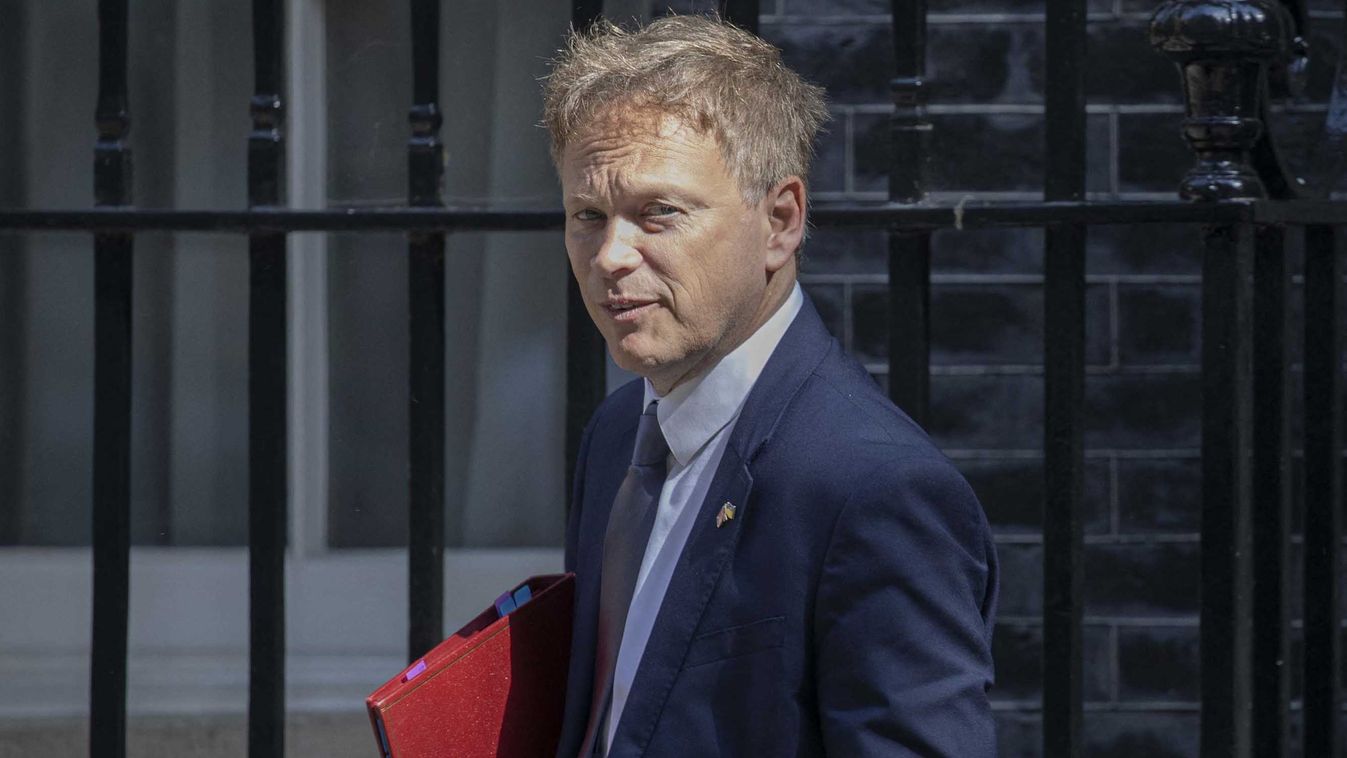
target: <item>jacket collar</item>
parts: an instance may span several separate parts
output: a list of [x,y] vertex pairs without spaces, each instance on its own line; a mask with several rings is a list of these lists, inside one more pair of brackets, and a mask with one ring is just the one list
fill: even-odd
[[747,400],[728,443],[745,463],[751,462],[769,440],[782,415],[801,387],[836,343],[822,321],[807,293],[802,308],[770,358]]

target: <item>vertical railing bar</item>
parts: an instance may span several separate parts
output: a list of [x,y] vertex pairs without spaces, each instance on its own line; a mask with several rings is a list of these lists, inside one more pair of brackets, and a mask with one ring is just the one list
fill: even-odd
[[755,34],[759,32],[760,0],[719,0],[718,7],[720,14],[724,19],[737,26]]
[[574,277],[567,276],[567,321],[566,398],[565,481],[566,515],[568,521],[572,504],[575,470],[584,429],[590,417],[606,395],[606,373],[605,346],[589,315]]
[[[249,399],[249,539],[250,643],[248,726],[248,751],[250,758],[281,758],[284,754],[285,708],[285,557],[288,516],[287,415],[287,255],[285,234],[255,233],[249,235],[250,282],[248,339],[249,349],[248,393]],[[248,140],[248,203],[250,208],[278,207],[282,201],[283,147],[283,3],[279,0],[252,0],[254,91],[250,106],[252,128]]]
[[1289,404],[1285,344],[1289,336],[1286,304],[1289,285],[1284,228],[1266,225],[1258,230],[1254,267],[1253,443],[1254,447],[1253,538],[1253,735],[1254,754],[1261,756],[1286,756],[1288,752],[1289,663],[1287,547],[1289,543]]
[[[1045,755],[1076,757],[1082,755],[1083,667],[1083,524],[1082,501],[1084,461],[1083,422],[1085,367],[1085,227],[1078,224],[1052,224],[1045,229],[1044,358],[1045,365],[1043,567],[1043,742]],[[1086,171],[1084,70],[1086,37],[1086,0],[1049,0],[1046,7],[1045,176],[1044,196],[1047,201],[1078,201],[1084,198]]]
[[907,232],[889,230],[888,278],[889,306],[888,312],[889,398],[918,423],[924,425],[929,421],[931,235],[927,232]]
[[1250,549],[1252,404],[1251,399],[1251,294],[1253,229],[1249,224],[1215,226],[1206,229],[1202,276],[1202,389],[1201,630],[1201,755],[1205,758],[1247,758],[1251,753],[1251,601],[1252,573]]
[[[93,519],[93,594],[90,687],[90,755],[96,758],[121,758],[126,755],[126,700],[129,591],[132,304],[133,237],[130,233],[94,235],[95,284]],[[132,199],[131,153],[127,138],[130,126],[127,86],[128,10],[126,0],[100,0],[98,7],[99,39],[99,88],[96,110],[97,140],[94,152],[94,203],[99,206],[128,206]]]
[[[1253,752],[1254,582],[1252,526],[1254,412],[1253,407],[1253,279],[1255,236],[1264,245],[1273,240],[1247,223],[1209,226],[1204,231],[1202,286],[1202,460],[1200,650],[1201,689],[1200,754],[1205,758],[1244,758]],[[1270,66],[1282,66],[1289,58],[1291,21],[1281,3],[1212,3],[1166,0],[1153,12],[1148,34],[1151,45],[1179,65],[1186,106],[1182,133],[1198,159],[1179,185],[1180,198],[1198,201],[1254,200],[1266,197],[1266,189],[1249,159],[1264,125],[1259,121]],[[1270,431],[1265,422],[1259,430],[1265,445]],[[1256,464],[1271,466],[1266,449]]]
[[1045,69],[1049,74],[1045,92],[1045,201],[1078,201],[1084,199],[1086,167],[1086,125],[1084,75],[1087,36],[1085,0],[1048,0],[1045,33]]
[[1342,411],[1340,293],[1342,271],[1337,248],[1337,230],[1332,226],[1313,225],[1306,228],[1304,279],[1304,413],[1304,696],[1304,755],[1333,758],[1342,754],[1339,730],[1342,695],[1340,668],[1342,660],[1340,625],[1341,618],[1339,560],[1342,547],[1341,415]]
[[573,29],[580,32],[589,30],[603,15],[603,0],[573,0],[571,21]]
[[[410,373],[409,424],[409,534],[408,539],[409,661],[422,655],[443,639],[445,504],[444,500],[445,408],[445,237],[444,233],[409,233],[409,357]],[[438,104],[439,76],[440,9],[438,0],[411,0],[413,78],[413,102],[409,115],[411,133],[408,144],[409,204],[416,207],[441,207],[444,151],[440,136],[442,117]]]
[[1045,243],[1045,362],[1043,572],[1043,738],[1046,755],[1075,756],[1082,755],[1084,558],[1082,501],[1084,460],[1083,436],[1085,321],[1085,229],[1082,225],[1064,224],[1048,227]]
[[0,443],[0,503],[7,504],[0,508],[0,545],[19,544],[23,538],[23,519],[20,510],[19,477],[22,457],[18,451],[22,432],[16,432],[24,427],[25,372],[20,369],[26,349],[26,292],[29,279],[27,262],[17,245],[17,238],[0,240],[0,322],[6,325],[0,332],[0,365],[12,367],[0,385],[0,428],[7,430]]
[[[587,422],[606,394],[606,356],[604,342],[589,315],[574,276],[567,276],[567,320],[565,478],[566,516],[568,522],[572,505],[575,467],[578,459],[581,439]],[[574,0],[572,4],[572,28],[578,31],[588,30],[602,15],[602,0]]]
[[[889,393],[892,400],[918,423],[925,424],[928,418],[930,359],[930,294],[931,236],[929,232],[914,233],[891,229],[889,233],[888,283]],[[926,0],[891,0],[891,29],[895,58],[895,75],[890,84],[893,106],[890,122],[890,155],[888,195],[891,202],[918,203],[925,197],[925,165],[928,159],[927,142],[932,125],[926,120]]]
[[[22,369],[27,342],[29,267],[22,238],[15,234],[0,238],[0,325],[0,365],[9,367],[0,380],[0,430],[0,476],[0,526],[0,544],[19,544],[24,538],[24,518],[19,491],[23,465],[19,447],[24,436],[27,372]],[[24,143],[19,127],[23,115],[11,107],[0,119],[0,153],[14,156],[0,177],[0,206],[17,207],[27,184],[25,168],[17,158]],[[24,43],[27,28],[25,3],[13,3],[6,6],[6,23],[0,26],[0,70],[17,71],[21,69],[26,51]],[[5,85],[0,85],[0,100],[18,97],[18,77],[11,77]]]

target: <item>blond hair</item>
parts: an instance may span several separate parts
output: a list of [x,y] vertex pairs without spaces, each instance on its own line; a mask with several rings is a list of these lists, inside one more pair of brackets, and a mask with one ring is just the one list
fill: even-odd
[[552,158],[559,168],[566,144],[598,118],[624,120],[636,114],[670,115],[716,139],[725,163],[748,203],[759,201],[773,185],[793,174],[807,181],[815,136],[828,116],[822,88],[809,84],[782,63],[779,49],[754,35],[711,16],[669,16],[629,31],[603,19],[586,32],[573,32],[555,60],[544,87],[544,123],[550,134]]

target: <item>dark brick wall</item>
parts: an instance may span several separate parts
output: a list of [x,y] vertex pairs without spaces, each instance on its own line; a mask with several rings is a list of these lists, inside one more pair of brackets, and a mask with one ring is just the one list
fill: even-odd
[[[1085,695],[1088,756],[1196,756],[1198,743],[1199,460],[1200,428],[1200,238],[1197,228],[1181,226],[1111,226],[1090,230],[1087,254],[1087,556]],[[932,309],[933,369],[930,430],[977,490],[997,534],[1004,585],[994,649],[999,677],[993,695],[1003,756],[1040,756],[1043,346],[1042,232],[1038,230],[943,232],[934,237]],[[930,0],[931,188],[935,199],[1041,199],[1043,139],[1043,4],[1041,0]],[[877,200],[885,197],[887,84],[893,65],[887,0],[762,0],[761,33],[781,47],[792,67],[829,90],[834,119],[821,141],[811,182],[815,200]],[[1181,90],[1176,68],[1149,48],[1144,29],[1156,0],[1091,0],[1088,45],[1088,190],[1097,199],[1170,198],[1193,157],[1179,137]],[[886,238],[880,233],[819,232],[811,240],[802,279],[832,329],[884,384],[886,369]],[[1333,59],[1342,40],[1341,3],[1319,3],[1315,43]],[[1325,66],[1317,61],[1311,75],[1311,102],[1325,103]],[[714,3],[683,1],[676,10],[693,13]]]

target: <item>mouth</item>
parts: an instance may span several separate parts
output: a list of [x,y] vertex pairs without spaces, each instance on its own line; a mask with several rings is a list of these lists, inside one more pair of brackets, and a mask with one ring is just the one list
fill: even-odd
[[633,321],[658,306],[656,301],[625,298],[609,298],[602,303],[603,309],[615,320],[621,322]]

